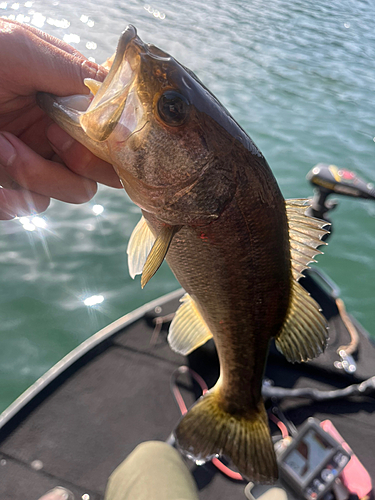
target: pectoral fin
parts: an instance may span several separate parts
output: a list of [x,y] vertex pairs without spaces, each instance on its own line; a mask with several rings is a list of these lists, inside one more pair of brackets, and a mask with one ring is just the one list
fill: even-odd
[[172,240],[175,234],[179,228],[178,226],[164,226],[161,230],[148,256],[142,271],[141,286],[143,288],[153,276],[159,268],[163,261],[166,255]]
[[293,362],[297,362],[306,361],[315,357],[324,351],[327,343],[328,335],[326,320],[320,311],[319,306],[300,284],[292,280],[291,302],[288,313],[281,330],[275,341],[277,349],[282,352],[288,361]]
[[208,341],[212,336],[212,334],[202,317],[194,301],[189,294],[185,294],[180,301],[182,302],[170,326],[168,337],[168,339],[171,349],[183,355],[187,355],[194,350]]
[[305,213],[311,202],[305,199],[293,199],[291,200],[286,200],[286,209],[288,220],[292,270],[293,278],[297,281],[303,276],[302,271],[309,267],[309,263],[315,262],[314,256],[323,253],[316,247],[327,244],[320,239],[326,234],[330,232],[323,227],[330,225],[325,221],[308,216]]
[[129,241],[127,251],[129,272],[130,276],[134,279],[136,275],[142,274],[142,271],[144,267],[148,256],[154,244],[156,239],[143,216],[142,217],[134,229]]

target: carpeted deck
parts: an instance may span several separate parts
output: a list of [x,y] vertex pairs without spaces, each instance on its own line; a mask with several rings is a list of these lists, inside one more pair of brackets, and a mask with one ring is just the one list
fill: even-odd
[[[95,348],[61,375],[0,430],[0,500],[37,500],[43,493],[57,485],[62,485],[72,490],[78,500],[86,493],[90,495],[90,500],[102,500],[108,475],[140,442],[151,439],[166,440],[179,419],[179,412],[169,387],[171,374],[179,365],[188,364],[201,374],[210,385],[214,382],[218,372],[217,357],[211,345],[205,346],[186,359],[172,352],[166,341],[166,328],[162,329],[155,346],[150,345],[153,329],[151,310],[150,315],[139,320]],[[304,386],[324,388],[342,387],[375,375],[375,349],[368,339],[362,337],[359,355],[359,368],[354,377],[340,373],[332,366],[337,357],[335,351],[338,345],[347,342],[347,334],[332,303],[327,302],[325,311],[331,323],[331,343],[327,352],[316,361],[302,365],[290,365],[272,348],[266,375],[283,387]],[[375,440],[375,399],[365,398],[361,401],[335,401],[328,404],[311,404],[305,400],[284,400],[283,408],[298,427],[307,417],[314,415],[321,420],[330,418],[375,479],[375,463],[373,451]],[[244,484],[231,481],[220,474],[211,464],[201,467],[189,464],[199,487],[201,500],[244,499]],[[190,405],[197,390],[187,377],[182,380],[183,393]],[[179,301],[173,300],[164,306],[161,315],[168,314],[176,309]]]

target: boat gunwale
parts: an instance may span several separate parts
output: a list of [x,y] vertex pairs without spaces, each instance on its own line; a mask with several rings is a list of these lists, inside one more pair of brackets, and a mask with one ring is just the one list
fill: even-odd
[[67,354],[40,377],[0,414],[0,429],[10,422],[21,410],[69,368],[79,361],[85,355],[101,344],[103,343],[128,326],[141,318],[149,311],[170,301],[178,298],[182,296],[185,291],[181,288],[176,290],[151,301],[128,313],[116,320],[92,335]]

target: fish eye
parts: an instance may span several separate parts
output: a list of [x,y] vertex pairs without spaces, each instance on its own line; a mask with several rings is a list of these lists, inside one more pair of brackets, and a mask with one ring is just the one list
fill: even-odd
[[157,107],[160,118],[169,126],[178,126],[184,123],[188,116],[190,103],[184,96],[175,91],[167,91],[163,93],[158,102]]

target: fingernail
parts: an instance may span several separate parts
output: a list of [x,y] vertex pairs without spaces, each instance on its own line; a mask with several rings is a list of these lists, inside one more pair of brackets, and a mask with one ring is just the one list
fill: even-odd
[[13,146],[1,132],[0,135],[0,163],[4,166],[11,166],[16,156],[16,152],[14,147]]
[[61,151],[65,151],[71,147],[74,143],[74,139],[67,133],[59,127],[54,124],[49,127],[47,131],[47,138],[57,149]]
[[104,79],[107,75],[108,71],[106,70],[101,66],[88,60],[86,60],[82,62],[82,67],[83,73],[85,76],[85,78],[90,78],[94,79],[98,81],[103,81]]

